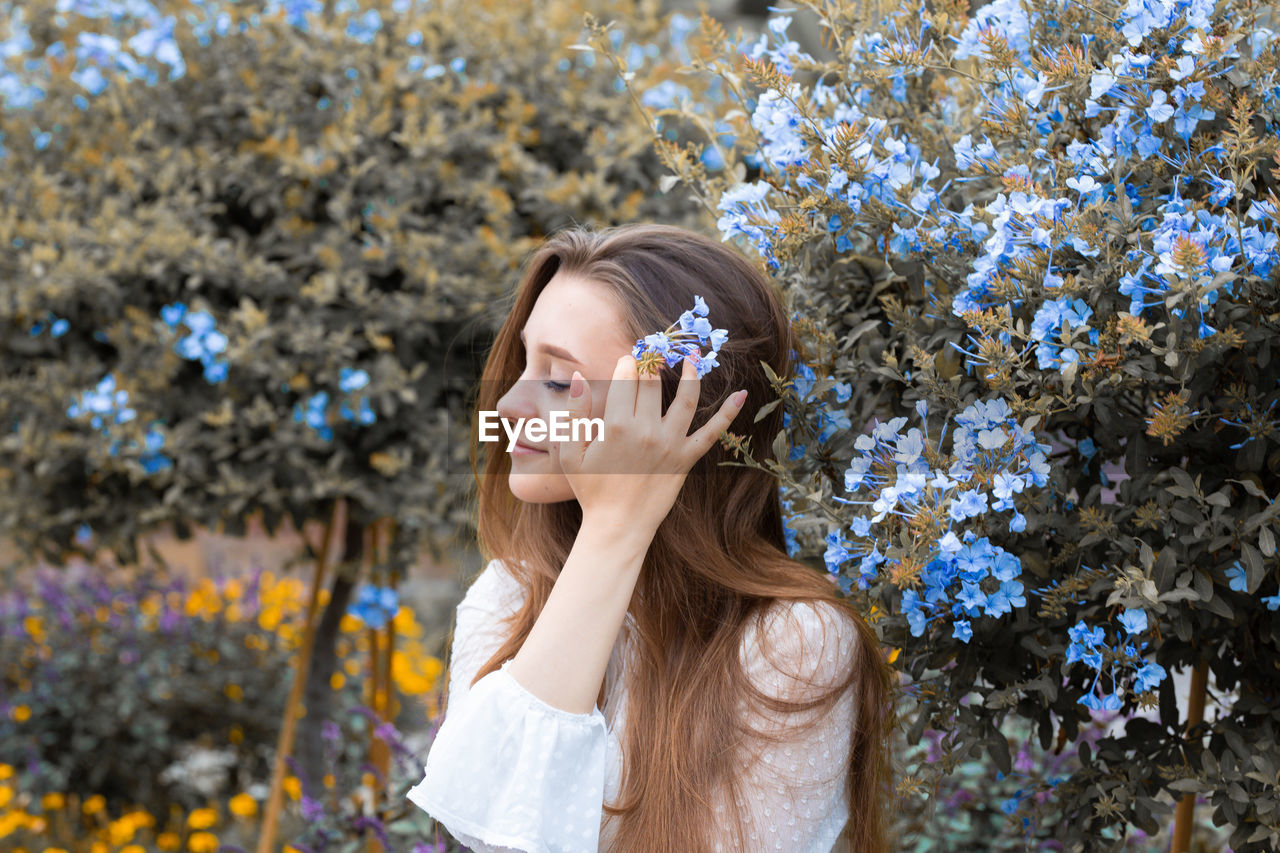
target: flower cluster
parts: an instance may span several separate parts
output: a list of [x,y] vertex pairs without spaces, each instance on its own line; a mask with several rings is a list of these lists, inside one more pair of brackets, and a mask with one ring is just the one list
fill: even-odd
[[[73,400],[67,411],[67,417],[74,419],[88,417],[92,427],[108,438],[112,437],[111,426],[127,423],[136,418],[136,410],[127,406],[129,395],[127,389],[116,389],[114,374],[108,372],[93,390],[82,392],[78,400]],[[149,475],[172,467],[172,460],[159,451],[164,443],[164,434],[153,424],[148,429],[144,439],[144,446],[138,460]],[[108,447],[108,455],[117,456],[122,443],[117,436]],[[130,449],[138,449],[138,443],[131,439],[125,446]]]
[[[51,336],[54,338],[58,338],[65,334],[69,329],[69,323],[66,319],[57,317],[50,312],[48,316],[50,321],[48,328]],[[45,328],[45,324],[41,322],[34,323],[30,330],[30,335],[34,337],[42,333]]]
[[[1133,686],[1136,693],[1145,693],[1157,687],[1167,676],[1165,669],[1156,662],[1143,660],[1140,653],[1147,647],[1147,641],[1135,639],[1148,629],[1147,613],[1142,608],[1128,608],[1120,615],[1119,620],[1126,636],[1123,646],[1118,638],[1114,645],[1106,644],[1106,632],[1102,626],[1089,627],[1083,619],[1069,630],[1070,643],[1066,651],[1067,664],[1079,661],[1094,670],[1095,675],[1088,691],[1076,701],[1095,711],[1114,711],[1121,709],[1122,699],[1121,691],[1117,686],[1117,665],[1124,664],[1133,670]],[[1111,691],[1107,693],[1100,685],[1102,673],[1108,661],[1112,663],[1110,675]]]
[[[333,434],[329,421],[330,398],[328,391],[319,391],[305,401],[295,404],[293,422],[304,422],[325,441],[332,441]],[[344,420],[365,425],[375,422],[376,416],[366,397],[360,397],[357,411],[351,408],[350,400],[344,399],[338,404],[338,415]],[[339,388],[343,393],[349,394],[366,386],[370,380],[367,372],[361,369],[344,368],[340,369]],[[281,389],[287,391],[289,387],[286,382]]]
[[1017,579],[1022,569],[1020,560],[999,546],[991,544],[987,537],[979,537],[967,530],[961,539],[951,534],[939,542],[939,552],[922,570],[923,593],[909,588],[903,592],[902,607],[913,636],[921,636],[931,622],[950,614],[952,618],[952,636],[968,644],[972,636],[971,619],[981,616],[997,618],[1026,605],[1023,583]]
[[363,584],[358,592],[356,599],[348,608],[348,614],[360,620],[371,628],[380,629],[394,618],[399,609],[398,595],[394,587],[381,587],[371,584]]
[[[807,89],[794,81],[766,90],[750,109],[766,167],[778,175],[772,183],[793,201],[798,189],[824,197],[821,220],[838,253],[850,251],[871,234],[877,251],[905,260],[942,249],[968,253],[967,284],[952,297],[954,314],[1026,301],[1026,287],[1011,291],[1007,282],[1033,280],[1040,290],[1060,288],[1067,274],[1092,264],[1104,247],[1097,219],[1098,211],[1132,210],[1139,238],[1125,256],[1117,285],[1135,315],[1162,305],[1176,318],[1188,316],[1202,339],[1216,333],[1208,318],[1220,292],[1235,295],[1242,273],[1265,278],[1280,259],[1280,218],[1272,202],[1247,198],[1240,170],[1224,142],[1187,146],[1217,112],[1207,104],[1223,100],[1211,87],[1241,86],[1276,35],[1263,27],[1235,46],[1213,35],[1212,8],[1199,2],[1129,3],[1116,26],[1123,37],[1097,69],[1066,47],[1052,61],[1031,54],[1029,33],[1034,26],[1062,27],[1056,20],[1039,20],[1058,3],[1032,10],[1003,0],[978,8],[957,41],[953,56],[1013,64],[1009,71],[981,81],[991,127],[1004,127],[1005,116],[1025,113],[1034,132],[1031,145],[1019,139],[1014,150],[1001,150],[987,135],[964,134],[949,147],[961,180],[997,179],[999,191],[981,206],[949,207],[931,181],[940,175],[938,155],[929,158],[904,128],[886,136],[886,119],[872,115],[871,87],[854,87],[846,94],[820,82]],[[766,200],[771,184],[744,182],[731,187],[721,196],[719,228],[725,238],[742,233],[775,269],[780,215]],[[936,40],[921,50],[931,19],[922,9],[918,35],[909,37],[887,21],[888,35],[873,32],[850,43],[855,62],[892,71],[893,100],[900,102],[906,72],[918,72]],[[769,58],[784,81],[803,57],[791,42],[766,52],[763,40],[746,55]],[[1055,133],[1076,111],[1099,124],[1093,136],[1054,145]],[[1032,341],[1041,369],[1066,367],[1079,352],[1056,357],[1057,344]],[[1083,72],[1090,81],[1082,103],[1073,103],[1061,81]],[[1164,165],[1173,177],[1157,184],[1140,184],[1131,176],[1149,171],[1153,162]],[[823,134],[820,146],[807,142],[798,130],[805,125]],[[1265,83],[1263,101],[1276,101],[1276,86]],[[954,94],[941,105],[945,114],[957,112]],[[790,18],[778,17],[770,27],[781,33]]]
[[179,339],[174,348],[179,355],[186,359],[199,362],[203,365],[205,380],[213,385],[226,380],[228,367],[226,359],[217,357],[227,348],[227,337],[217,330],[214,318],[207,311],[189,312],[184,303],[175,303],[161,308],[161,319],[170,330],[175,330],[180,322],[187,326],[191,333]]
[[[852,385],[847,382],[836,382],[829,373],[822,382],[823,394],[815,387],[818,381],[817,375],[810,366],[798,361],[795,371],[795,376],[788,385],[802,403],[815,397],[816,433],[813,437],[819,444],[825,444],[835,433],[853,428],[848,413],[844,408],[831,408],[824,398],[825,390],[833,391],[835,403],[846,404],[852,398]],[[806,452],[807,444],[793,440],[789,456],[790,461],[798,461]],[[792,420],[789,412],[784,412],[783,421],[784,428],[790,428]],[[791,356],[794,360],[798,355],[792,350]]]
[[[703,297],[695,295],[695,303],[693,308],[682,313],[677,321],[663,331],[656,332],[636,341],[632,353],[639,363],[639,370],[642,374],[654,372],[664,363],[668,367],[676,367],[686,356],[694,361],[697,377],[701,378],[718,365],[717,356],[728,336],[727,329],[713,329],[707,317],[709,310]],[[701,345],[709,345],[710,351],[704,354]]]
[[[834,497],[840,503],[869,506],[872,514],[856,516],[848,528],[864,545],[848,542],[838,530],[829,532],[825,557],[829,572],[836,573],[844,562],[857,558],[858,585],[865,589],[886,562],[901,570],[906,557],[921,566],[919,577],[924,593],[910,587],[904,591],[902,606],[914,636],[921,636],[931,620],[948,613],[956,618],[952,635],[967,643],[972,635],[969,619],[982,615],[997,617],[1024,603],[1020,560],[965,525],[991,511],[1013,510],[1008,529],[1017,533],[1025,529],[1026,519],[1016,506],[1014,495],[1048,483],[1047,445],[1039,443],[1033,433],[1015,421],[1006,402],[998,398],[988,403],[978,401],[956,416],[950,457],[941,455],[945,428],[932,449],[926,432],[915,426],[903,433],[907,417],[875,424],[870,434],[860,435],[854,445],[857,454],[844,474],[845,490],[853,494],[865,488],[870,494],[863,502]],[[889,555],[898,528],[919,518],[929,520],[931,538],[917,544],[914,554]],[[916,411],[926,425],[927,408],[921,400]],[[882,538],[887,551],[879,550]]]

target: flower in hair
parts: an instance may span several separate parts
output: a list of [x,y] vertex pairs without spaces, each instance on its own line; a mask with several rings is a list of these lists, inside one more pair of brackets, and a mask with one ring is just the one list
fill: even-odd
[[[656,372],[663,363],[668,367],[675,367],[687,356],[693,360],[698,378],[705,376],[710,370],[718,365],[717,357],[719,349],[727,339],[729,333],[724,329],[714,329],[707,318],[708,308],[703,298],[695,295],[695,303],[693,308],[682,313],[677,321],[666,329],[636,340],[632,355],[637,359],[639,372],[643,374]],[[709,345],[710,351],[703,354],[702,345]]]

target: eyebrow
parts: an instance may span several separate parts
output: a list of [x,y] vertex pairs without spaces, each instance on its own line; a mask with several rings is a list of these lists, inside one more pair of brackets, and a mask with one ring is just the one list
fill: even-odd
[[[581,365],[582,363],[566,350],[550,344],[543,343],[539,347],[539,349],[555,357]],[[522,344],[527,346],[525,334],[524,330],[522,329],[519,336]]]

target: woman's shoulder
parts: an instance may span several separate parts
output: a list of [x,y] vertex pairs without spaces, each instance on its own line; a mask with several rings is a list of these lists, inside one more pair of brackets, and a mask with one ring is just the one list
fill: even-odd
[[506,562],[498,558],[493,558],[481,569],[470,583],[459,606],[499,606],[514,607],[522,601],[524,596],[524,589]]
[[744,638],[744,650],[749,666],[759,675],[766,678],[782,672],[809,683],[834,683],[840,681],[854,662],[859,636],[851,615],[845,607],[828,600],[790,600],[778,599],[767,605],[758,626],[751,624]]

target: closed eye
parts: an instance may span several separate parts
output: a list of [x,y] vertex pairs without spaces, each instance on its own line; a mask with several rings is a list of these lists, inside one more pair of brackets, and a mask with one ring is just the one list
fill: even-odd
[[566,383],[551,381],[544,382],[544,386],[558,393],[561,393],[565,391],[570,387],[570,383]]

